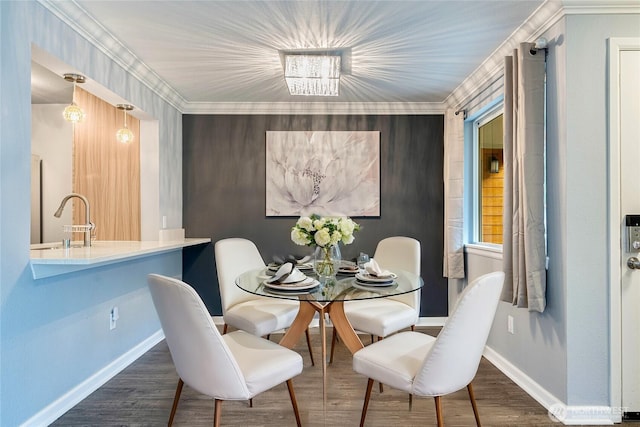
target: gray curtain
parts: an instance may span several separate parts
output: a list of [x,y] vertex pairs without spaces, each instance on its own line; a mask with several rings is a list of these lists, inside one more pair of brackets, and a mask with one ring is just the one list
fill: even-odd
[[513,55],[505,58],[504,143],[505,168],[504,173],[503,252],[503,266],[505,273],[505,282],[502,298],[516,306],[543,313],[546,305],[546,278],[545,193],[544,184],[545,162],[544,92],[545,88],[545,54],[543,50],[531,52],[532,43],[522,43]]
[[443,276],[452,279],[465,278],[463,243],[463,219],[464,141],[464,119],[462,115],[456,115],[453,109],[449,109],[445,112],[444,143],[444,214],[445,226],[443,268]]

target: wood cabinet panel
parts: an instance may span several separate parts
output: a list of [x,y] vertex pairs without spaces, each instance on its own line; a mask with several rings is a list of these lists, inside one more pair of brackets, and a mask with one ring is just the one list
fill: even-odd
[[[140,177],[139,120],[128,115],[126,123],[135,136],[131,143],[123,144],[116,140],[116,131],[123,127],[124,120],[123,111],[77,87],[74,100],[84,111],[86,115],[85,119],[74,126],[73,163],[73,191],[83,195],[89,200],[91,207],[91,220],[96,226],[95,234],[97,240],[140,240]],[[86,223],[83,202],[74,198],[73,224],[82,224]]]

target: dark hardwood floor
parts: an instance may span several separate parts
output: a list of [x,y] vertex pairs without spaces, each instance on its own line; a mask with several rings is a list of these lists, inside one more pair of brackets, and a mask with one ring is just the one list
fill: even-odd
[[[167,423],[178,378],[164,340],[103,386],[57,420],[52,426],[161,426]],[[304,372],[293,380],[303,426],[358,426],[367,379],[354,373],[351,367],[351,356],[342,344],[337,347],[334,363],[328,367],[328,382],[327,403],[323,406],[319,335],[315,328],[312,333],[316,366],[311,366],[305,340],[301,340],[295,350],[301,353],[305,363]],[[483,359],[473,385],[483,426],[562,426],[549,418],[546,410],[511,381],[490,363]],[[229,401],[222,403],[222,426],[296,426],[286,386],[281,385],[255,397],[252,409],[245,401]],[[376,386],[372,395],[365,426],[430,426],[436,424],[434,401],[430,398],[414,398],[413,407],[409,412],[407,395],[386,386],[381,394]],[[210,426],[213,422],[213,400],[185,386],[182,395],[174,422],[175,426]],[[445,426],[474,426],[475,422],[466,389],[442,398]],[[423,332],[436,335],[439,328],[417,328]],[[270,339],[277,341],[281,336],[273,335]],[[640,423],[624,423],[626,427]],[[364,343],[368,343],[368,336],[363,336]]]

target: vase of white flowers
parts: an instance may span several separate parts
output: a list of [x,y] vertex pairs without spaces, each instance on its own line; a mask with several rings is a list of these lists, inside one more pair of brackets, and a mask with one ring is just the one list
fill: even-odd
[[325,247],[317,246],[314,252],[314,270],[321,282],[325,282],[335,278],[341,263],[341,253],[338,244]]
[[339,243],[350,244],[354,241],[354,233],[360,229],[359,225],[349,218],[345,217],[321,217],[314,214],[309,217],[305,216],[299,218],[291,232],[291,238],[293,242],[299,245],[304,245],[316,248],[314,252],[314,270],[323,283],[330,279],[334,279],[339,269],[341,258]]

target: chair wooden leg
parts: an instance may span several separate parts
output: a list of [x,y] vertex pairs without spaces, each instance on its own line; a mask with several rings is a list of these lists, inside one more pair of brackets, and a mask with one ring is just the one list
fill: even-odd
[[309,329],[308,327],[305,331],[306,338],[307,342],[308,349],[312,365],[312,366],[316,366],[315,365],[312,348],[311,343],[311,341]]
[[267,334],[266,337],[267,340],[270,340],[270,334]]
[[331,364],[333,361],[334,357],[334,353],[335,347],[337,343],[337,333],[335,327],[333,327],[331,346],[330,357],[329,363]]
[[225,323],[224,322],[223,329],[223,333],[222,333],[223,335],[227,333],[228,329],[228,325]]
[[214,427],[218,427],[220,426],[221,414],[221,408],[222,400],[218,399],[215,399],[214,414]]
[[181,393],[184,383],[182,379],[180,378],[177,385],[171,412],[170,417],[168,423],[168,427],[172,426],[173,421],[178,404]]
[[477,407],[473,390],[471,383],[469,383],[467,387],[469,396],[472,406],[476,422],[477,427],[481,427],[481,424],[479,415]]
[[411,325],[410,329],[412,330],[410,331],[415,331],[415,325]]
[[297,403],[293,387],[292,381],[291,379],[286,381],[290,397],[296,420],[297,426],[301,427],[301,422]]
[[360,423],[360,427],[363,427],[370,398],[374,380],[369,378],[368,381],[363,406]]
[[438,427],[442,427],[444,426],[442,410],[441,403],[441,396],[435,396],[436,415],[437,417],[437,425]]
[[412,409],[412,405],[413,395],[411,394],[409,394],[409,411],[413,410]]

